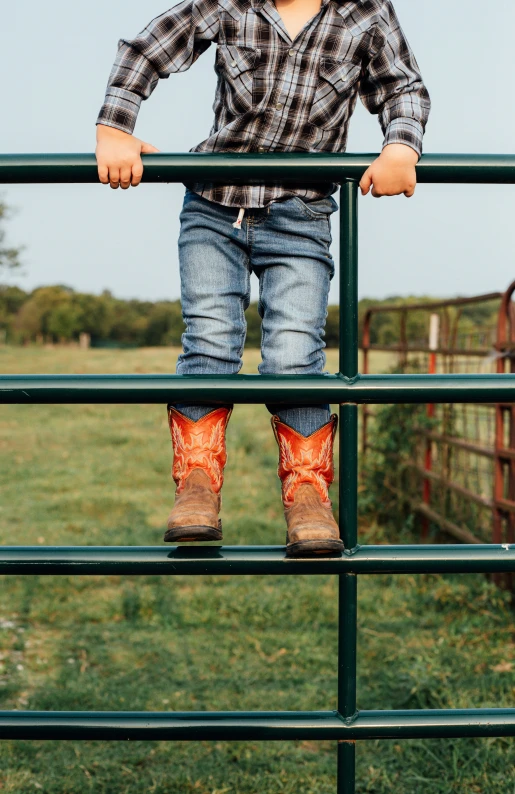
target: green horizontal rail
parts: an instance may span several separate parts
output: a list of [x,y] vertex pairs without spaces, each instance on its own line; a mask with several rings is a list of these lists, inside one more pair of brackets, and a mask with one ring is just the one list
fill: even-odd
[[342,375],[286,376],[259,375],[193,376],[159,375],[0,375],[0,404],[47,404],[163,403],[193,400],[197,402],[272,403],[290,402],[302,405],[324,402],[343,403],[475,403],[515,402],[515,374],[480,375],[360,375],[350,380]]
[[190,741],[317,740],[347,740],[484,737],[500,737],[515,736],[515,709],[472,709],[466,710],[374,711],[357,712],[354,717],[346,720],[336,712],[171,712],[159,713],[137,712],[0,712],[0,739],[21,740],[181,740]]
[[236,575],[289,575],[352,574],[485,573],[515,571],[515,545],[500,545],[363,546],[344,553],[341,557],[294,559],[285,557],[284,546],[254,546],[108,547],[0,547],[0,574],[9,575]]
[[[225,183],[260,184],[273,181],[310,183],[324,181],[358,180],[378,154],[274,153],[269,154],[207,153],[161,153],[142,157],[145,168],[143,181],[157,183],[199,181],[221,181]],[[88,154],[12,154],[0,155],[0,183],[94,183],[98,181],[95,156]],[[515,155],[491,155],[433,154],[423,156],[417,167],[418,181],[428,183],[515,183]]]

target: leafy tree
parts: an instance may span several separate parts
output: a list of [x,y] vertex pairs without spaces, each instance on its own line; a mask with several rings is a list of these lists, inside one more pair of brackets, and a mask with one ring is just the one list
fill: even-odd
[[162,301],[153,305],[148,315],[148,322],[144,340],[145,346],[152,346],[169,345],[180,346],[181,342],[181,338],[184,328],[181,306],[179,301],[169,302]]
[[81,333],[86,333],[90,334],[93,344],[97,342],[109,339],[114,319],[114,306],[115,300],[108,291],[104,291],[100,296],[81,293],[75,293],[73,297],[74,306],[77,311],[79,319],[79,323],[75,333],[77,337]]
[[28,297],[27,293],[18,287],[14,286],[0,285],[0,341],[6,341],[9,337],[17,314],[26,301]]
[[16,319],[16,326],[23,339],[29,341],[41,336],[51,341],[58,341],[73,338],[72,324],[70,320],[70,309],[69,305],[72,301],[73,289],[60,285],[38,288],[31,295],[26,303],[21,307]]
[[52,309],[47,320],[47,329],[51,337],[60,341],[70,341],[78,336],[82,328],[80,307],[71,298],[63,301]]
[[0,201],[0,275],[6,272],[14,270],[21,266],[20,257],[19,259],[21,248],[10,248],[5,246],[6,233],[4,227],[5,220],[8,218],[9,210],[6,204]]

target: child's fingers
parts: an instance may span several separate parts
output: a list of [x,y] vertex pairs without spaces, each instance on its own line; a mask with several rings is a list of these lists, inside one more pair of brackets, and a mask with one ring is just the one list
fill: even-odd
[[367,195],[369,192],[373,182],[371,169],[370,168],[364,173],[359,185],[360,189],[363,196]]
[[109,170],[107,166],[108,165],[99,165],[98,168],[98,174],[100,182],[104,184],[108,184],[109,182]]
[[132,179],[131,183],[134,188],[139,185],[141,181],[143,174],[143,165],[140,159],[136,164],[133,165],[132,170]]
[[121,188],[125,190],[129,188],[131,183],[131,166],[124,166],[120,171],[120,184]]
[[415,186],[411,187],[408,190],[404,191],[404,195],[409,198],[413,196],[415,192]]
[[112,166],[109,169],[109,180],[111,188],[116,189],[119,187],[120,177],[120,172],[118,167]]

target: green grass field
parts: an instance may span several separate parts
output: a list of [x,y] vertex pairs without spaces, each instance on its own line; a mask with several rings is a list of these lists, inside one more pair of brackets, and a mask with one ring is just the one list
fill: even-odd
[[[59,577],[3,578],[0,611],[0,709],[113,710],[303,710],[336,708],[336,583],[331,577],[180,577]],[[160,544],[173,493],[170,475],[171,451],[164,406],[2,406],[0,417],[0,544],[82,545]],[[505,596],[482,577],[386,576],[360,578],[359,645],[359,708],[513,707],[515,699],[515,621]],[[0,744],[0,792],[64,794],[152,792],[156,794],[330,794],[335,791],[335,746],[322,743],[104,743],[4,742]],[[513,794],[515,790],[515,748],[512,740],[368,742],[358,746],[358,791],[379,794],[450,793]],[[275,445],[265,407],[238,406],[229,429],[229,453],[223,511],[226,544],[282,543],[284,539]],[[0,347],[0,372],[173,372],[176,352],[163,349],[108,351]],[[408,539],[372,525],[362,527],[361,542],[393,542]],[[248,353],[247,371],[256,367],[256,352]],[[336,371],[336,354],[330,352],[328,369]]]

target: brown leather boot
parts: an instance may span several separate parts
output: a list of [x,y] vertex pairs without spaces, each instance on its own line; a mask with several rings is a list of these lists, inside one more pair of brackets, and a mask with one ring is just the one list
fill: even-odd
[[172,406],[168,406],[169,423],[174,453],[172,476],[177,486],[175,504],[168,519],[168,529],[164,537],[165,542],[176,542],[218,540],[222,540],[222,524],[218,517],[221,505],[221,489],[223,482],[223,473],[227,458],[225,440],[225,432],[232,410],[224,407],[215,409],[195,422],[191,420]]
[[343,544],[340,538],[338,526],[332,513],[332,505],[328,495],[328,489],[334,478],[333,453],[333,445],[338,419],[336,415],[332,415],[330,421],[308,437],[303,436],[281,421],[278,416],[272,416],[272,425],[279,448],[279,464],[278,473],[282,483],[282,493],[287,529],[287,540],[286,553],[287,557],[306,557],[318,555],[340,553],[343,549]]

